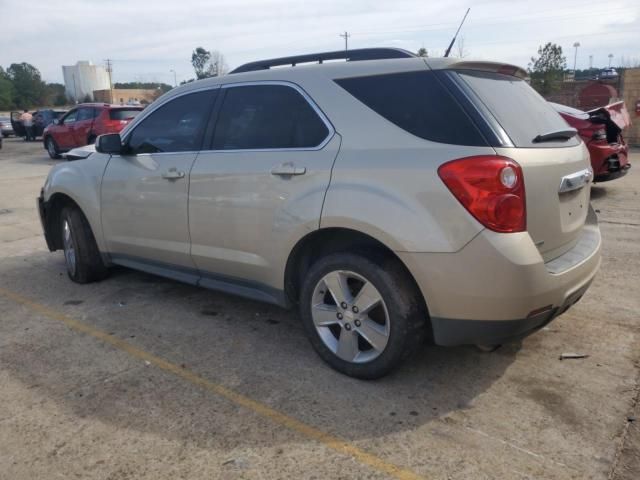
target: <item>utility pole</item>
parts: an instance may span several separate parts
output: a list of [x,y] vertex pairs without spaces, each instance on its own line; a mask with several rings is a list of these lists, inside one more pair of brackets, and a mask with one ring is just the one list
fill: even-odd
[[589,55],[589,70],[592,70],[593,66],[593,55]]
[[573,45],[574,49],[575,47],[574,60],[574,67],[573,69],[574,73],[574,77],[575,79],[575,75],[577,58],[578,47],[582,46],[581,45],[580,42],[575,42]]
[[614,56],[611,52],[609,55],[608,53],[609,62],[608,66],[611,67],[611,63]]
[[345,42],[345,56],[348,57],[348,39],[351,35],[346,31],[342,34],[339,34],[339,36],[344,38]]
[[112,73],[112,61],[111,59],[107,59],[105,60],[106,66],[106,70],[108,74],[109,78],[109,82],[110,88],[109,86],[110,94],[110,103],[113,104],[113,94]]
[[174,76],[174,87],[177,87],[177,75],[175,70],[173,69],[171,69],[170,72],[172,72]]

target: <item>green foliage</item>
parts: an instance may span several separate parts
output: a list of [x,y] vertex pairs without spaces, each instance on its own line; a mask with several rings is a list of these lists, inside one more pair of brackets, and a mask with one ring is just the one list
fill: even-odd
[[423,47],[421,47],[417,52],[417,56],[422,57],[429,57],[427,49]]
[[542,94],[548,94],[558,89],[563,78],[564,71],[566,68],[566,58],[563,54],[562,47],[553,43],[549,42],[543,46],[545,47],[540,46],[538,50],[538,58],[532,57],[528,66],[528,70],[531,78],[531,85]]
[[45,94],[45,99],[43,104],[47,106],[62,106],[69,104],[65,94],[65,89],[64,85],[56,83],[50,83],[46,85]]
[[13,85],[10,79],[7,74],[1,66],[0,69],[0,110],[9,110],[14,108],[13,98],[14,96],[14,90]]
[[39,105],[43,103],[45,99],[46,84],[42,80],[39,70],[35,67],[25,62],[17,64],[15,63],[10,65],[6,72],[13,85],[14,91],[13,102],[16,107],[21,108],[27,108]]

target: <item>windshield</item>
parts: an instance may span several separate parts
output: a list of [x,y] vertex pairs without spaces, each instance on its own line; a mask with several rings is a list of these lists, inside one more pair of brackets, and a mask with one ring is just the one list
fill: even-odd
[[507,75],[492,72],[458,71],[459,77],[467,83],[487,107],[510,138],[516,147],[545,147],[574,146],[580,142],[577,138],[559,138],[542,144],[533,141],[540,136],[554,132],[567,130],[567,125],[565,121],[546,100],[542,97],[522,79]]

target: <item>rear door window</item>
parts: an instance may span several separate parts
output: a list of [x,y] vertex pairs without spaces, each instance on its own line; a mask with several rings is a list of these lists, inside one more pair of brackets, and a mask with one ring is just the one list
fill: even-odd
[[568,129],[567,124],[551,105],[522,79],[508,75],[491,72],[467,71],[458,71],[457,75],[470,87],[490,111],[511,139],[515,147],[546,147],[573,146],[578,144],[580,139],[576,136],[568,140],[560,140],[537,143],[532,140],[539,135]]
[[362,77],[338,79],[335,82],[368,107],[389,121],[406,131],[418,137],[435,142],[460,145],[486,146],[487,142],[463,109],[431,71],[415,71]]
[[214,150],[263,149],[282,149],[311,148],[319,146],[329,135],[329,129],[306,99],[294,88],[283,85],[256,85],[226,88],[226,93],[216,126],[213,144]]

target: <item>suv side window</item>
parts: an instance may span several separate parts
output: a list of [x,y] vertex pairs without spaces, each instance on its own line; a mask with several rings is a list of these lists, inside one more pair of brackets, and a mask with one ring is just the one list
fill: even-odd
[[411,134],[430,141],[459,145],[486,146],[487,142],[463,109],[431,71],[416,71],[351,78],[335,79],[336,83],[365,105],[389,121]]
[[328,137],[329,129],[307,100],[294,88],[283,85],[254,85],[227,88],[216,126],[213,143],[213,150],[262,149],[288,149],[317,147]]
[[211,108],[217,94],[217,90],[207,90],[184,95],[170,101],[153,112],[137,125],[128,139],[128,154],[195,151],[200,149],[203,135],[211,112]]
[[85,107],[84,108],[80,108],[79,107],[77,116],[76,121],[91,120],[94,116],[93,114],[94,110],[93,108]]
[[64,125],[69,124],[75,122],[78,112],[78,110],[73,110],[67,114],[63,119],[61,123],[66,124]]

